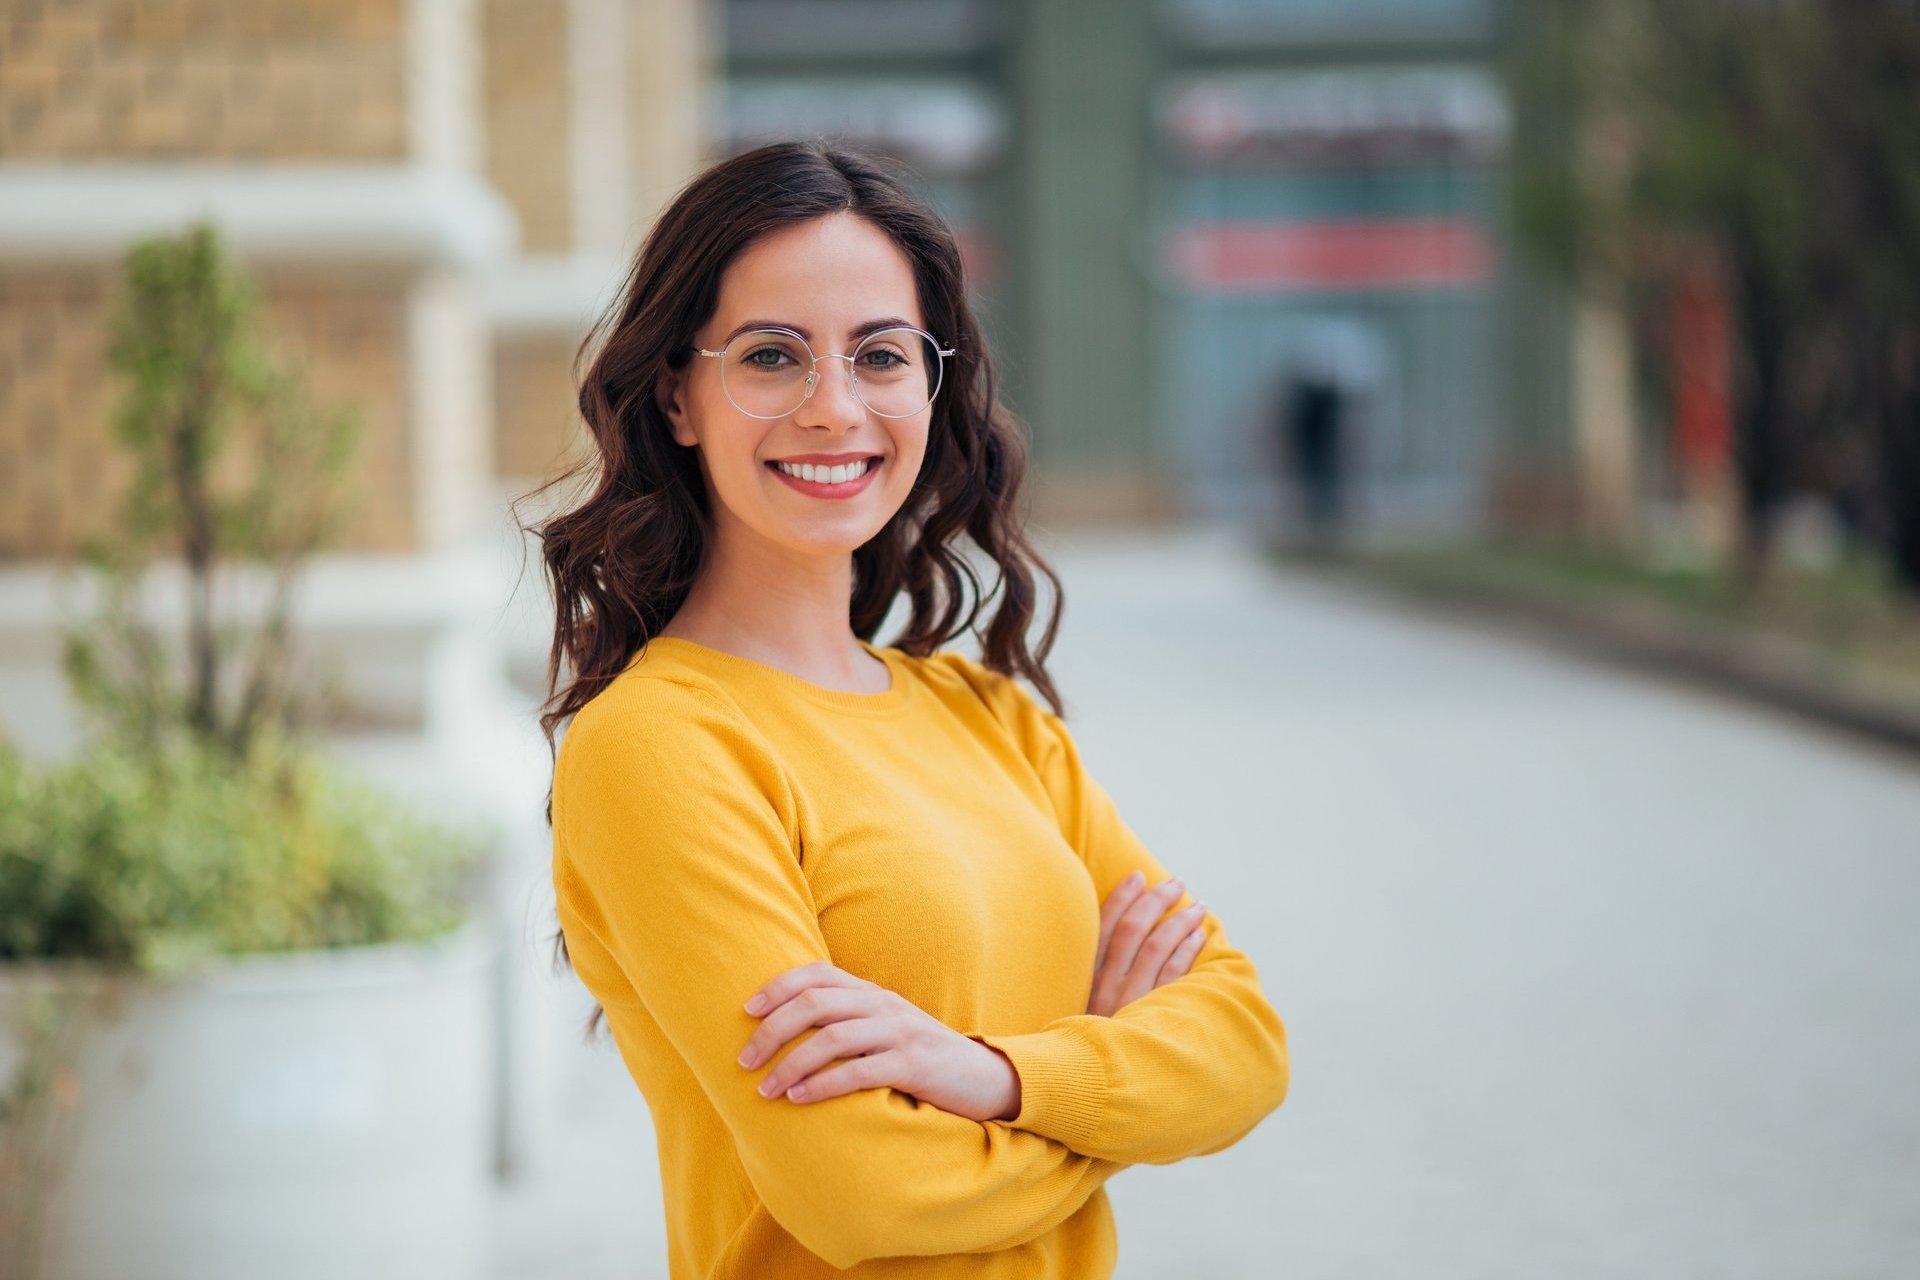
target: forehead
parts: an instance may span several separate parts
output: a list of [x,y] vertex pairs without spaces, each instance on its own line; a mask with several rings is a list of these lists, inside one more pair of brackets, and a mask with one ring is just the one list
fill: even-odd
[[806,330],[824,341],[839,340],[868,319],[896,315],[924,328],[912,267],[906,255],[887,234],[861,216],[842,212],[782,228],[761,236],[746,248],[723,272],[715,313],[709,328],[722,334],[746,322],[763,321]]

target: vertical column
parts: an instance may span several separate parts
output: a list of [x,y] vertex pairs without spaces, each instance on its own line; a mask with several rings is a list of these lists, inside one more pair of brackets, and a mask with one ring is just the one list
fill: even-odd
[[479,172],[484,158],[484,119],[479,91],[479,41],[475,0],[407,0],[407,76],[409,153],[424,168],[469,173]]
[[566,8],[568,24],[568,83],[572,125],[569,138],[572,202],[572,249],[577,253],[618,253],[625,245],[632,216],[632,189],[627,138],[635,114],[629,110],[628,26],[633,16],[624,0],[570,0]]
[[634,217],[645,224],[707,160],[713,131],[712,112],[714,87],[720,80],[720,5],[699,0],[634,0],[625,7],[630,14],[628,60],[630,82],[637,87],[627,111]]
[[408,381],[416,545],[421,552],[466,546],[483,533],[488,516],[493,466],[493,436],[489,388],[491,384],[491,337],[467,272],[435,267],[416,277],[407,299]]
[[1143,469],[1150,463],[1149,292],[1142,259],[1148,230],[1150,93],[1154,64],[1150,0],[1053,0],[1018,7],[1022,28],[1016,72],[1026,242],[1026,350],[1019,354],[1037,457],[1078,470]]
[[[483,533],[491,484],[493,440],[491,413],[491,343],[470,271],[435,265],[412,280],[407,300],[409,419],[417,550],[424,553],[470,544]],[[430,172],[479,176],[485,163],[485,113],[481,95],[479,9],[476,0],[409,0],[407,42],[409,139],[414,163]]]
[[573,125],[570,138],[574,251],[590,255],[626,255],[636,246],[647,220],[703,162],[708,136],[716,7],[687,0],[569,0],[569,89]]

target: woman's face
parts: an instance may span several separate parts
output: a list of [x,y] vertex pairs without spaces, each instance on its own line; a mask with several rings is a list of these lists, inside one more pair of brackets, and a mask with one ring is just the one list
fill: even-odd
[[[821,358],[813,393],[784,418],[749,417],[730,401],[722,385],[722,359],[697,357],[669,385],[664,397],[676,442],[697,449],[720,543],[746,539],[815,555],[848,554],[874,537],[905,503],[924,459],[932,406],[904,419],[873,414],[854,393],[849,360]],[[869,323],[884,320],[925,329],[909,260],[884,232],[856,214],[836,213],[770,232],[747,247],[722,276],[715,313],[695,335],[694,346],[722,351],[738,329],[774,325],[802,333],[816,356],[852,355]],[[790,480],[773,464],[816,455],[879,459],[870,474],[844,488]],[[793,367],[774,351],[754,357],[768,365]],[[888,361],[871,346],[861,358],[882,366]]]

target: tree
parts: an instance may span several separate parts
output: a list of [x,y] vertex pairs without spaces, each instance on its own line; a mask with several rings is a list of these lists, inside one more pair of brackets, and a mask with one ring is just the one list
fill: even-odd
[[[65,665],[77,697],[116,731],[151,744],[178,726],[236,757],[245,757],[262,731],[291,715],[288,632],[293,587],[302,561],[335,531],[347,508],[340,479],[353,451],[358,425],[350,410],[311,406],[300,374],[274,361],[255,337],[256,289],[227,259],[216,229],[202,221],[177,236],[142,239],[128,253],[124,292],[111,319],[110,365],[128,384],[113,425],[136,463],[132,486],[111,532],[84,552],[107,586],[107,604],[95,628],[66,635]],[[135,598],[140,583],[157,564],[177,558],[187,581],[185,642],[171,648],[146,620]],[[265,605],[227,600],[222,591],[253,586]],[[251,621],[232,622],[222,614],[256,611]]]
[[[1776,510],[1795,488],[1823,490],[1879,544],[1905,589],[1920,596],[1920,98],[1920,0],[1866,0],[1838,6],[1809,0],[1546,0],[1529,8],[1516,85],[1524,119],[1536,111],[1573,137],[1600,128],[1615,140],[1626,177],[1601,189],[1550,145],[1522,149],[1515,189],[1517,226],[1544,259],[1575,279],[1580,264],[1602,263],[1643,295],[1666,296],[1676,287],[1683,267],[1716,273],[1734,306],[1734,457],[1742,502],[1741,581],[1751,586],[1769,559]],[[1643,346],[1656,364],[1667,354],[1655,324],[1642,324]]]

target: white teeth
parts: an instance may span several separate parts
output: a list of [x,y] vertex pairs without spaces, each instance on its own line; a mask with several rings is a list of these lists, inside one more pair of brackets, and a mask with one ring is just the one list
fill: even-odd
[[785,473],[814,483],[839,484],[861,477],[872,467],[874,459],[867,459],[859,462],[829,468],[806,463],[796,464],[776,462],[776,466]]

